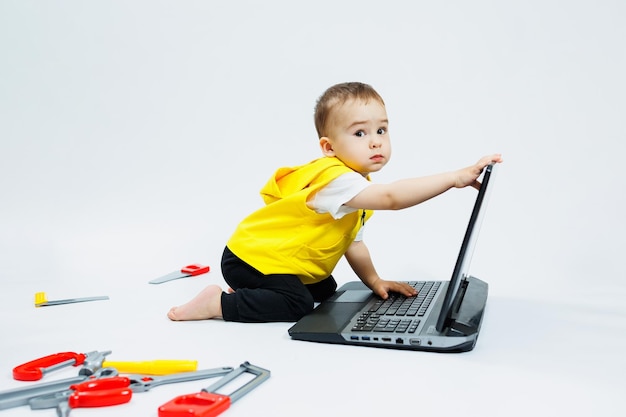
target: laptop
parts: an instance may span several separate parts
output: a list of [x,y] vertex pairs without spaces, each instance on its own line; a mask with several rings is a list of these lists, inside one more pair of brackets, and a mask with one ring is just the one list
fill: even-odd
[[477,342],[488,295],[488,283],[469,275],[469,266],[492,186],[495,164],[485,167],[478,193],[451,277],[450,281],[414,281],[408,282],[418,290],[418,296],[408,297],[392,292],[386,301],[377,296],[360,281],[349,282],[340,287],[333,296],[321,303],[310,313],[294,324],[288,331],[292,339],[314,342],[436,352],[464,352],[472,350]]

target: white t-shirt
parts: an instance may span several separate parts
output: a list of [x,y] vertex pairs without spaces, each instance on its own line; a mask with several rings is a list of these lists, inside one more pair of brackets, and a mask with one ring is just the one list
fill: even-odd
[[[368,180],[361,175],[355,172],[351,172],[343,174],[332,181],[318,192],[309,203],[311,208],[318,214],[329,213],[334,219],[340,219],[345,215],[359,210],[343,205],[350,200],[371,184]],[[363,228],[361,228],[354,241],[361,241]]]

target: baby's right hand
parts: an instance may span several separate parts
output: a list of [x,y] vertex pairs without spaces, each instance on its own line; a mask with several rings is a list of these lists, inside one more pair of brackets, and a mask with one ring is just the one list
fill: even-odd
[[478,189],[480,188],[480,184],[477,180],[485,167],[492,163],[502,163],[502,158],[500,153],[482,157],[477,163],[471,166],[461,169],[456,172],[456,177],[455,188],[463,188],[470,185]]

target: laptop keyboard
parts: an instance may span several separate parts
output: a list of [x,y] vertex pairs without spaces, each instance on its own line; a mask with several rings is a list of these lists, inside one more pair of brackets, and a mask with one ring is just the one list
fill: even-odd
[[418,291],[418,295],[414,297],[409,297],[396,293],[390,293],[387,300],[379,300],[371,306],[368,310],[361,313],[351,331],[358,332],[412,333],[415,333],[420,323],[420,317],[424,316],[434,297],[441,284],[441,281],[421,281],[408,283]]

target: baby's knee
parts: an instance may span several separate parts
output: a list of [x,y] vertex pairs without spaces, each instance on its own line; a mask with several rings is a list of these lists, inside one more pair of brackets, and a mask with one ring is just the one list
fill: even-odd
[[293,321],[297,321],[312,312],[314,308],[314,302],[313,297],[309,294],[305,295],[297,304],[292,306],[293,318],[292,316]]

